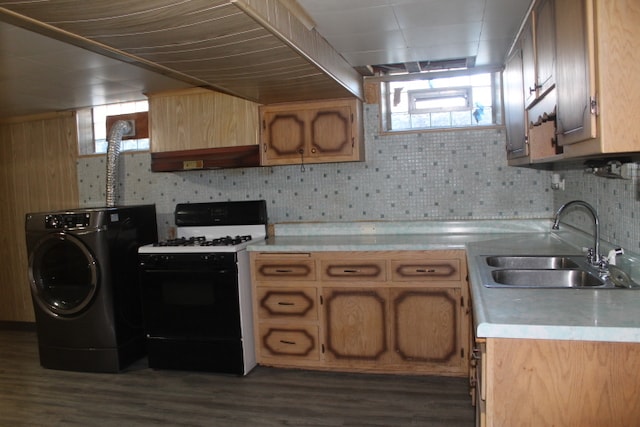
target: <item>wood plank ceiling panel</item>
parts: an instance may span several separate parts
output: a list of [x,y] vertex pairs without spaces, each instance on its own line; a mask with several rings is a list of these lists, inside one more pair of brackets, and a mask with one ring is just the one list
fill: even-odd
[[36,2],[0,1],[1,7],[66,33],[75,35],[100,45],[107,46],[125,54],[123,58],[131,60],[141,59],[146,64],[156,64],[205,83],[213,88],[260,103],[345,97],[354,95],[321,69],[228,0],[155,0],[140,2],[125,0],[45,0]]

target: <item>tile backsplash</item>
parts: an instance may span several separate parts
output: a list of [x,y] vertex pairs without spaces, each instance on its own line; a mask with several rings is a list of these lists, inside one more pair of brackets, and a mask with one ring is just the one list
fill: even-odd
[[[266,199],[270,223],[291,222],[496,219],[551,218],[558,206],[566,200],[583,199],[590,202],[600,211],[604,238],[638,252],[640,237],[637,214],[640,210],[637,182],[608,180],[584,174],[579,170],[560,170],[567,182],[566,192],[559,192],[550,190],[551,171],[507,166],[504,152],[505,136],[502,129],[467,130],[388,135],[379,134],[379,110],[377,105],[368,104],[364,106],[366,162],[305,165],[304,172],[300,166],[285,166],[164,173],[151,173],[149,153],[121,154],[118,204],[155,203],[158,214],[160,238],[165,238],[172,223],[175,203],[232,200]],[[80,158],[78,162],[80,204],[85,207],[105,205],[106,160],[105,156]],[[586,217],[577,213],[567,216],[567,220],[581,226]]]
[[[578,199],[583,200],[591,204],[599,214],[601,238],[615,246],[619,246],[640,254],[640,187],[638,178],[629,180],[625,179],[610,179],[587,173],[577,163],[568,166],[556,165],[555,170],[566,182],[565,191],[554,191],[554,210],[569,201]],[[563,215],[562,222],[570,224],[593,235],[594,224],[591,216],[585,209],[576,209]]]

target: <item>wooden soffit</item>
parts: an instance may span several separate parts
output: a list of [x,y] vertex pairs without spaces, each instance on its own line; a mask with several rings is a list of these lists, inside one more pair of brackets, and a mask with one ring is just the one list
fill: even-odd
[[336,98],[354,96],[363,99],[362,77],[306,22],[298,18],[291,0],[152,0],[141,1],[121,0],[60,0],[22,1],[0,1],[0,20],[120,60],[147,68],[194,85],[213,89],[263,104],[290,101]]

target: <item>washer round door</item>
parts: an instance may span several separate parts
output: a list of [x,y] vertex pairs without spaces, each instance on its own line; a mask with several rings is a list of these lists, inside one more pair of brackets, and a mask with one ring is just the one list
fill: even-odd
[[57,315],[70,316],[81,312],[90,304],[98,289],[98,281],[97,266],[95,258],[82,241],[72,235],[65,233],[52,233],[39,241],[29,257],[29,277],[34,300],[44,309]]

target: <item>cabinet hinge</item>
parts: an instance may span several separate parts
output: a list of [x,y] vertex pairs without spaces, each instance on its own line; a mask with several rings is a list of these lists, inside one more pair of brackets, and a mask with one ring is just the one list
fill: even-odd
[[590,97],[590,113],[597,116],[599,114],[598,107],[597,97],[593,96],[595,97]]

